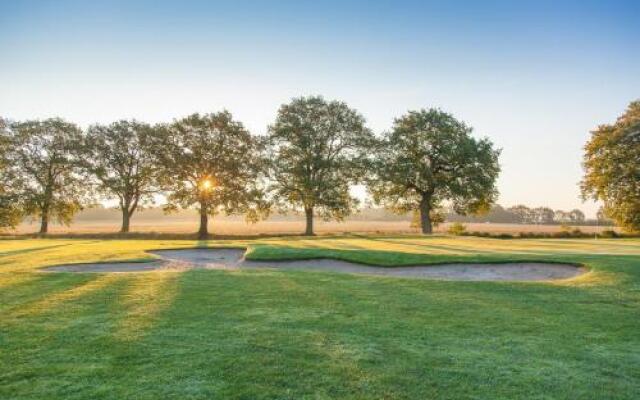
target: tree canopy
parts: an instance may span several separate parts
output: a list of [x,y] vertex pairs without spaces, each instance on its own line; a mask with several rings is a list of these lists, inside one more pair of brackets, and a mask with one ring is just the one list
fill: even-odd
[[365,162],[373,140],[373,134],[366,128],[364,118],[356,111],[339,101],[327,101],[319,96],[294,98],[291,103],[280,106],[276,120],[269,130],[272,190],[276,202],[281,210],[304,210],[306,218],[305,234],[312,235],[314,213],[323,218],[341,220],[352,212],[359,202],[350,193],[350,185],[359,181],[365,173]]
[[627,230],[640,231],[640,100],[631,103],[625,113],[613,124],[607,124],[601,125],[591,133],[591,137],[585,148],[583,164],[585,171],[585,175],[581,185],[583,197],[603,201],[605,214]]
[[130,219],[136,210],[144,205],[153,201],[153,195],[157,190],[157,168],[154,152],[154,130],[150,125],[134,121],[126,121],[122,120],[108,125],[95,125],[90,127],[85,135],[83,165],[91,175],[97,179],[100,191],[108,198],[117,198],[119,207],[122,213],[122,221],[121,232],[128,232],[130,227]]
[[22,183],[19,195],[26,214],[39,217],[41,221],[40,233],[47,233],[49,221],[53,218],[59,222],[68,224],[75,213],[80,210],[87,193],[86,181],[82,177],[79,170],[78,153],[81,142],[81,130],[75,125],[58,118],[28,121],[12,124],[12,151],[8,154],[9,162],[13,167],[17,177]]
[[0,228],[13,228],[19,223],[22,216],[22,209],[20,205],[20,201],[19,190],[20,184],[14,169],[11,164],[10,157],[14,147],[13,139],[11,133],[8,122],[0,117]]
[[162,151],[158,152],[158,164],[162,169],[160,175],[163,186],[168,192],[166,209],[169,211],[178,207],[187,208],[195,206],[199,209],[200,219],[199,237],[208,237],[208,217],[221,213],[230,214],[243,213],[249,221],[254,221],[268,213],[269,206],[265,199],[261,186],[264,169],[264,160],[261,153],[262,143],[245,129],[242,123],[234,120],[228,111],[209,114],[193,114],[164,127],[159,135],[161,141]]
[[375,202],[399,213],[404,213],[417,210],[420,214],[420,223],[423,233],[430,233],[432,229],[432,213],[440,207],[444,201],[449,201],[456,213],[463,215],[487,210],[497,197],[496,180],[500,170],[498,159],[500,153],[488,139],[476,139],[471,136],[472,128],[457,120],[450,114],[435,109],[412,111],[394,121],[393,129],[384,135],[377,148],[373,171],[368,183],[369,190]]

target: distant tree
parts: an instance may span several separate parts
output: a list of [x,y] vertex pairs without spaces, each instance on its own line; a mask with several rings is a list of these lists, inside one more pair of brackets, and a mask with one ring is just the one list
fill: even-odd
[[17,178],[15,171],[11,163],[10,158],[14,148],[12,137],[9,127],[10,123],[0,117],[0,229],[7,228],[14,228],[21,220],[23,211],[20,203],[19,192],[19,188],[21,184]]
[[532,222],[534,217],[532,210],[528,207],[524,205],[517,205],[509,208],[508,207],[508,211],[514,215],[517,223],[523,224],[527,224]]
[[368,182],[368,186],[375,202],[395,212],[404,213],[416,210],[420,213],[422,233],[432,233],[432,212],[446,200],[450,201],[456,213],[463,215],[487,211],[495,200],[497,193],[495,183],[500,170],[498,162],[499,152],[488,139],[476,139],[471,136],[472,128],[457,120],[451,115],[436,109],[409,112],[404,116],[395,120],[392,131],[385,135],[378,147],[372,175]]
[[604,210],[604,207],[600,206],[596,214],[596,219],[598,224],[605,225],[613,225],[614,221],[609,218],[606,214]]
[[499,204],[494,204],[489,212],[486,216],[486,222],[503,223],[512,223],[516,222],[515,217],[513,214]]
[[13,150],[10,155],[9,161],[14,168],[18,178],[23,182],[20,194],[26,214],[39,217],[41,222],[40,234],[47,234],[49,222],[52,218],[61,223],[69,224],[75,213],[82,208],[82,202],[86,194],[86,182],[79,174],[78,152],[81,142],[81,131],[77,126],[58,118],[28,121],[13,124]]
[[364,174],[364,163],[373,140],[373,135],[365,126],[365,121],[363,117],[344,103],[336,101],[329,102],[318,96],[295,98],[289,103],[280,107],[276,121],[269,129],[269,139],[271,158],[271,189],[276,203],[281,210],[291,209],[304,211],[306,218],[305,235],[314,234],[313,219],[316,213],[326,220],[332,219],[341,220],[352,212],[358,203],[356,198],[350,195],[350,184],[357,182]]
[[591,138],[586,145],[583,164],[585,171],[585,176],[581,184],[583,197],[604,201],[604,212],[627,230],[640,230],[640,100],[631,103],[625,113],[612,125],[601,125],[591,133]]
[[549,224],[553,223],[555,214],[553,210],[547,207],[537,207],[532,210],[533,218],[533,222],[537,224]]
[[559,223],[566,223],[571,221],[571,217],[570,213],[562,210],[556,210],[554,213],[554,219],[553,217],[554,222]]
[[585,215],[584,214],[581,210],[577,209],[573,209],[567,214],[569,214],[569,218],[572,223],[576,223],[579,224],[584,223],[585,219]]
[[153,194],[157,191],[156,182],[158,168],[155,162],[153,139],[154,131],[152,127],[146,124],[135,121],[120,121],[107,125],[95,125],[90,127],[85,135],[83,165],[97,180],[100,191],[108,197],[117,198],[119,207],[122,213],[122,219],[121,232],[130,232],[130,219],[136,210],[153,201]]
[[229,214],[243,213],[248,221],[254,221],[268,212],[268,204],[264,199],[264,194],[260,187],[261,174],[264,170],[264,161],[260,154],[261,142],[246,130],[241,122],[233,120],[231,113],[225,111],[206,115],[194,114],[166,126],[159,135],[161,141],[162,151],[158,151],[158,164],[162,169],[160,175],[164,188],[169,191],[165,209],[169,211],[182,208],[198,207],[200,216],[199,238],[208,237],[208,217],[222,213]]
[[520,221],[517,216],[499,204],[494,204],[486,214],[470,215],[463,216],[456,214],[452,207],[449,207],[445,219],[450,222],[471,222],[482,223],[486,222],[493,223],[519,223]]

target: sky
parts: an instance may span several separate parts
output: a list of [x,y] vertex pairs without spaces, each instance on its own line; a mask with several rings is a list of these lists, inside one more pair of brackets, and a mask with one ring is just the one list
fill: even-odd
[[194,112],[212,112],[227,109],[255,134],[265,134],[280,105],[294,97],[319,94],[328,99],[342,100],[359,111],[376,134],[391,128],[393,120],[409,110],[438,107],[474,127],[474,135],[490,138],[502,150],[499,203],[508,206],[521,203],[563,209],[580,208],[593,217],[598,205],[579,199],[582,151],[592,129],[615,120],[632,100],[640,99],[640,1],[304,1],[0,1],[0,115],[14,120],[59,116],[84,126],[132,118],[152,122],[170,121]]

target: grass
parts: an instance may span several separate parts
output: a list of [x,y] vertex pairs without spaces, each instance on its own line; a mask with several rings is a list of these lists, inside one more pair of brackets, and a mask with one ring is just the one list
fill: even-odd
[[[0,240],[0,399],[213,399],[370,399],[374,398],[509,399],[636,399],[640,387],[640,239],[591,240],[500,240],[469,237],[367,236],[320,237],[201,242],[161,240]],[[433,262],[531,260],[567,261],[586,264],[592,271],[575,279],[550,283],[451,282],[375,277],[304,271],[204,271],[115,274],[39,273],[42,266],[73,262],[151,259],[145,250],[198,246],[250,246],[250,258],[265,259],[326,256],[390,266]]]

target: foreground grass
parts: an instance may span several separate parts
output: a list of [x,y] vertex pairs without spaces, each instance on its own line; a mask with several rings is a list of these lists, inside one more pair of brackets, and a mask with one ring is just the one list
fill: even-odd
[[[102,399],[213,398],[276,399],[369,398],[524,399],[635,399],[640,391],[640,240],[499,240],[472,238],[375,237],[278,238],[247,242],[48,240],[0,241],[0,399]],[[197,246],[250,246],[249,258],[262,259],[327,256],[387,266],[456,261],[546,260],[584,263],[592,272],[574,279],[555,283],[489,283],[429,281],[301,271],[203,271],[124,274],[43,274],[37,268],[60,263],[151,258],[144,250]]]

